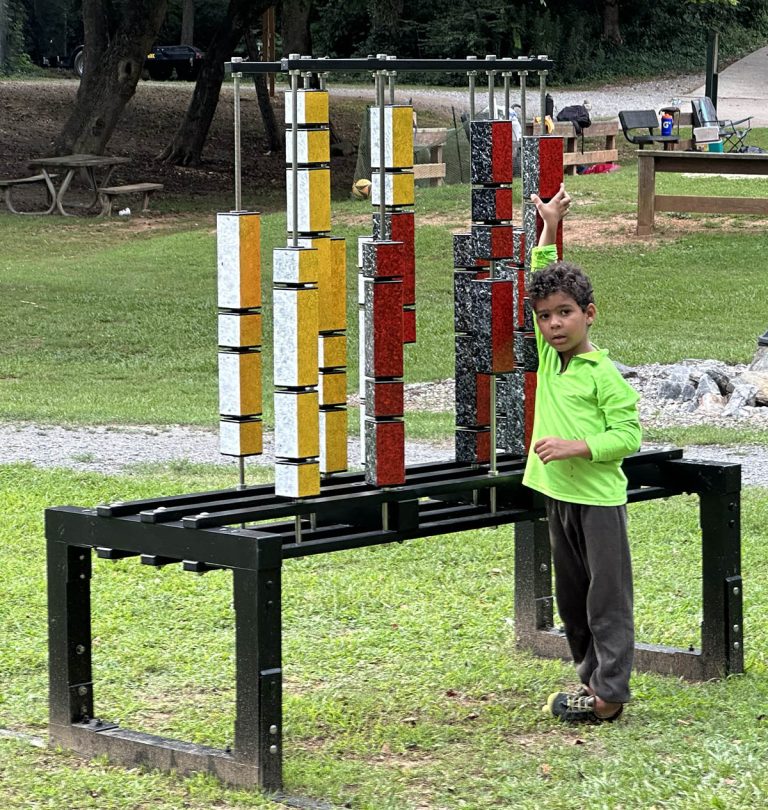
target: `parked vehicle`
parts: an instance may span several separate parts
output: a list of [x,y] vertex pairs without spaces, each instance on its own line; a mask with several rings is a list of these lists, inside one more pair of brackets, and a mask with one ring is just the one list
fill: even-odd
[[[179,80],[193,81],[197,78],[205,52],[193,46],[185,45],[162,45],[153,47],[147,55],[144,67],[148,72],[150,79],[161,81],[170,79],[175,72]],[[42,58],[42,66],[71,69],[78,78],[82,77],[84,69],[84,47],[81,43],[73,49],[71,53],[65,56],[51,56]]]

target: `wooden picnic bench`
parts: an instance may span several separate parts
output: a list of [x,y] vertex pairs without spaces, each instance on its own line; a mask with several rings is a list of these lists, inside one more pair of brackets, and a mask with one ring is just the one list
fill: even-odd
[[99,199],[102,205],[101,216],[110,216],[112,212],[112,208],[115,198],[120,196],[134,194],[143,194],[143,198],[142,213],[146,213],[149,209],[149,201],[152,194],[157,191],[161,191],[164,187],[161,183],[144,182],[146,183],[141,183],[104,187],[98,188]]
[[750,214],[768,216],[768,198],[684,196],[678,195],[656,195],[655,190],[656,172],[685,173],[702,173],[768,176],[768,154],[747,154],[696,152],[638,151],[638,179],[637,236],[647,236],[653,232],[655,211]]
[[413,164],[414,180],[429,180],[431,186],[442,185],[446,176],[446,165],[444,161],[444,148],[447,138],[447,128],[414,128],[414,150],[424,148],[428,149],[430,162]]
[[[564,146],[563,162],[565,175],[576,175],[578,166],[585,166],[618,161],[618,154],[616,141],[618,132],[618,124],[616,120],[594,122],[580,134],[576,134],[573,123],[569,121],[555,122],[554,130],[550,134],[563,138]],[[539,134],[540,126],[528,123],[526,127],[526,135]],[[584,151],[584,139],[598,139],[598,143]]]
[[[36,174],[37,175],[14,179],[0,180],[0,187],[3,191],[5,204],[11,213],[20,214],[37,214],[50,213],[56,205],[56,191],[49,179],[55,175]],[[15,188],[33,185],[41,183],[45,184],[47,193],[47,203],[49,206],[46,211],[20,211],[15,208],[12,201],[12,193]]]

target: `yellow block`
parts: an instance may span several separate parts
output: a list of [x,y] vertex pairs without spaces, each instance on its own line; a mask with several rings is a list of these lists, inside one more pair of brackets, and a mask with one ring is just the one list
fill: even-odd
[[223,347],[234,348],[260,346],[262,342],[262,317],[260,313],[233,313],[227,312],[218,314],[218,346]]
[[292,462],[277,460],[275,464],[275,494],[279,496],[294,498],[310,497],[320,494],[320,480],[319,465],[317,461]]
[[[386,169],[404,169],[413,167],[413,108],[409,106],[385,106],[384,127],[384,165]],[[378,107],[372,107],[370,111],[371,115],[371,166],[375,169],[380,167],[380,151],[379,142],[380,138],[379,121],[380,111]]]
[[257,308],[261,306],[260,217],[259,213],[243,212],[232,212],[217,214],[218,307],[236,309]]
[[320,334],[318,342],[318,361],[320,369],[325,369],[345,367],[347,363],[346,358],[346,335],[342,334]]
[[320,256],[318,251],[312,249],[313,244],[304,244],[300,243],[298,247],[290,246],[273,249],[273,284],[317,284],[320,270],[319,265]]
[[242,416],[262,413],[262,357],[261,352],[236,353],[232,352],[219,352],[219,413],[228,416]]
[[336,331],[345,330],[347,314],[346,304],[347,300],[346,289],[346,239],[334,236],[331,240],[331,254],[329,275],[325,290],[321,292],[320,325],[320,331]]
[[334,409],[320,412],[320,472],[325,474],[345,471],[348,465],[347,450],[347,409]]
[[274,367],[274,382],[276,386],[291,387],[316,386],[318,379],[318,308],[317,288],[277,288],[273,289],[273,312],[275,340],[273,345]]
[[346,400],[347,376],[345,371],[335,371],[331,372],[320,372],[319,385],[320,406],[346,405]]
[[[414,204],[414,176],[412,171],[404,171],[402,172],[387,172],[385,176],[385,206],[406,206]],[[379,172],[374,172],[372,178],[372,204],[377,206],[380,202],[380,176]]]
[[[298,172],[298,232],[307,233],[328,232],[331,226],[330,168],[301,168]],[[289,232],[293,232],[293,172],[289,169],[286,173],[287,203],[287,228]]]
[[275,456],[282,459],[291,459],[295,460],[319,456],[318,395],[317,389],[298,392],[277,390],[274,397],[275,441]]
[[[297,118],[299,125],[328,124],[329,120],[329,95],[327,90],[298,90],[297,104],[298,110]],[[291,124],[293,120],[291,91],[285,91],[285,124]]]
[[[297,164],[307,164],[330,163],[330,131],[327,127],[319,129],[299,130],[297,136],[298,145],[297,152]],[[288,129],[286,133],[286,162],[291,165],[293,158],[293,139],[292,130]]]
[[248,456],[261,454],[263,450],[263,423],[259,420],[236,421],[226,420],[220,420],[220,451],[222,455],[237,456]]

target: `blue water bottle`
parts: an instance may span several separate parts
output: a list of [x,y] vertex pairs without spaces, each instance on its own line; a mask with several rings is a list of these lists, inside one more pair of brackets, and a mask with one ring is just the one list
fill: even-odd
[[673,116],[668,112],[664,112],[661,117],[661,132],[662,136],[668,136],[672,135],[673,123]]

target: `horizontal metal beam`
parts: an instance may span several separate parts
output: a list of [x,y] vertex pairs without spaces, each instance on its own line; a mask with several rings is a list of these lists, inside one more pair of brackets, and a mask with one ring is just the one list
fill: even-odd
[[545,55],[510,58],[423,59],[366,57],[345,59],[331,58],[285,58],[278,62],[225,62],[225,73],[257,74],[262,73],[275,73],[295,71],[318,73],[331,73],[338,72],[347,73],[385,71],[410,72],[453,72],[466,73],[472,71],[520,72],[525,71],[548,71],[554,67],[554,61]]

